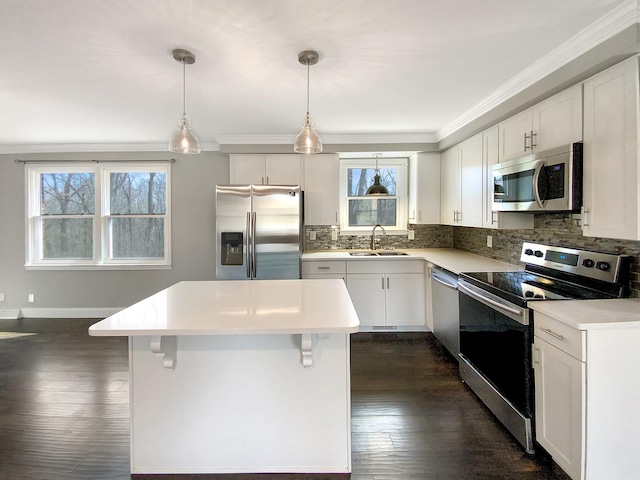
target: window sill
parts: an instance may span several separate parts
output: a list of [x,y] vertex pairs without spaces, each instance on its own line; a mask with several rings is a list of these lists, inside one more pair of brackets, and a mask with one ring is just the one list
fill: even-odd
[[47,265],[37,265],[32,264],[28,265],[25,265],[25,270],[80,270],[78,271],[87,270],[168,270],[172,269],[172,265],[151,265],[129,264],[87,265],[73,265],[69,264]]

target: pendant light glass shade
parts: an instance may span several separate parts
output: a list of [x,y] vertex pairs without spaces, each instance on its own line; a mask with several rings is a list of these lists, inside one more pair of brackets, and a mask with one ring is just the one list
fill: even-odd
[[186,64],[191,64],[195,63],[195,55],[187,50],[179,49],[174,49],[172,53],[175,60],[183,64],[183,113],[178,122],[178,126],[169,143],[169,151],[176,153],[191,154],[197,154],[201,153],[201,148],[199,140],[190,128],[190,121],[186,114]]
[[313,120],[309,112],[309,100],[310,96],[309,79],[310,65],[314,65],[318,62],[319,56],[317,52],[313,51],[304,51],[299,53],[298,58],[300,63],[307,66],[307,110],[303,126],[301,130],[296,137],[294,143],[294,151],[297,153],[310,154],[321,153],[323,150],[322,140],[320,136],[315,130],[313,126]]
[[311,115],[307,114],[302,129],[295,138],[294,147],[294,152],[299,153],[308,154],[321,153],[323,149],[322,139],[313,127],[313,120]]
[[178,123],[178,128],[174,133],[169,143],[169,150],[174,153],[193,154],[197,154],[201,153],[201,147],[198,139],[191,130],[189,120],[186,115],[182,115]]
[[378,155],[376,155],[376,165],[374,179],[374,183],[367,189],[366,195],[389,195],[387,188],[380,183],[380,171],[378,167]]

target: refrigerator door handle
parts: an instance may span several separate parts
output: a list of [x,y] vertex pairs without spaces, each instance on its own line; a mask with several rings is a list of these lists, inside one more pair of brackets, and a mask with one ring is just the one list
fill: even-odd
[[[245,257],[247,273],[247,278],[250,278],[251,274],[251,249],[250,236],[246,240],[247,244],[247,248],[245,253]],[[251,216],[250,212],[247,212],[246,217],[246,230],[245,228],[246,235],[250,235],[251,221]]]
[[251,251],[252,259],[252,278],[256,279],[257,273],[256,250],[255,251],[256,239],[256,223],[257,219],[256,212],[253,212],[252,216],[253,214],[251,225],[252,228],[250,237],[252,245]]

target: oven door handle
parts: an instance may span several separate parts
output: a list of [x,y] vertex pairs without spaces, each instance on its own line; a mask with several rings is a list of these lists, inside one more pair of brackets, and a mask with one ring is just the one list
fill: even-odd
[[533,184],[533,192],[536,202],[540,208],[544,207],[544,200],[541,198],[538,186],[539,184],[539,180],[540,174],[545,165],[545,160],[537,160],[534,167]]
[[518,317],[513,320],[524,325],[528,325],[528,322],[525,316],[525,310],[517,307],[512,307],[492,299],[469,287],[463,281],[459,281],[458,286],[459,290],[480,302],[486,305],[511,314],[509,318]]

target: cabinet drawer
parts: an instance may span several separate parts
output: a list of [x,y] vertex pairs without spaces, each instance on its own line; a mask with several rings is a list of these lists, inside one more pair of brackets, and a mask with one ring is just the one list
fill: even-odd
[[546,315],[536,312],[534,318],[534,335],[557,347],[557,348],[582,361],[586,361],[586,350],[585,346],[586,336],[586,332],[579,330],[573,328]]
[[346,261],[302,261],[302,275],[315,274],[342,274],[346,273]]
[[347,273],[380,273],[384,274],[391,273],[424,273],[424,260],[389,260],[382,258],[376,258],[364,260],[360,259],[347,262]]

